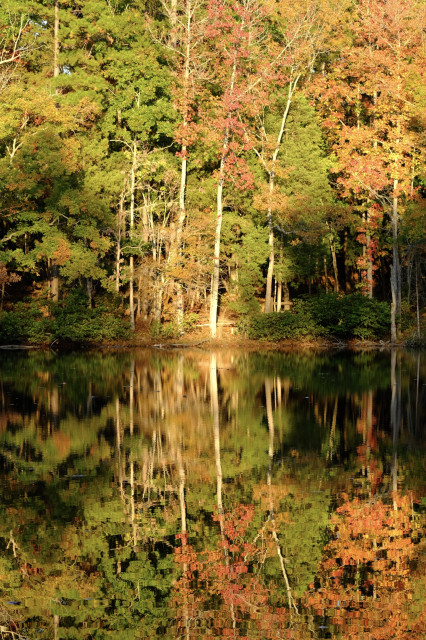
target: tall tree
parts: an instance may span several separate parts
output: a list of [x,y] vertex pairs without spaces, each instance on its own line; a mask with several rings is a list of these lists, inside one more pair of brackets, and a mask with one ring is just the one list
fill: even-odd
[[338,159],[338,183],[343,197],[353,195],[368,205],[378,202],[390,220],[392,261],[391,266],[391,336],[394,343],[398,337],[397,323],[401,310],[401,274],[398,232],[401,214],[406,204],[413,196],[413,173],[419,150],[419,141],[416,129],[417,116],[422,98],[418,88],[424,80],[425,66],[425,54],[423,34],[425,23],[425,7],[423,2],[416,0],[381,0],[377,2],[361,0],[352,8],[351,45],[346,46],[331,70],[320,79],[324,90],[321,96],[320,107],[331,106],[331,111],[325,121],[337,137],[335,148]]

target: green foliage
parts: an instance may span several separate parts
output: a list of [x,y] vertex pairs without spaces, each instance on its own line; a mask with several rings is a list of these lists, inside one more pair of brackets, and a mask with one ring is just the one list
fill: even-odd
[[150,328],[150,337],[157,339],[168,339],[177,338],[183,334],[190,332],[198,321],[199,317],[197,313],[192,312],[184,314],[183,322],[181,326],[175,321],[163,323],[156,321],[153,322]]
[[281,314],[273,313],[263,314],[261,313],[250,316],[239,324],[240,331],[245,333],[249,338],[254,339],[277,341],[293,338],[297,339],[304,338],[313,337],[319,334],[319,330],[313,318],[304,312],[303,308],[299,306],[295,312],[285,312]]
[[249,317],[240,323],[240,331],[246,333],[249,338],[275,341],[319,336],[343,339],[369,339],[382,338],[388,334],[390,319],[390,309],[388,303],[367,298],[359,294],[344,296],[336,294],[324,294],[295,302],[294,310],[281,313],[257,314]]
[[350,338],[367,339],[382,338],[388,334],[390,323],[390,307],[388,303],[370,299],[358,293],[345,296],[332,293],[313,297],[300,303],[302,307],[306,306],[317,324],[321,329],[321,334],[341,338]]
[[48,318],[44,315],[48,309],[48,305],[43,307],[37,302],[18,303],[13,310],[0,313],[0,343],[18,343],[45,344],[57,340],[61,342],[86,343],[108,341],[129,338],[129,330],[122,318],[113,305],[114,301],[100,300],[94,309],[88,308],[87,298],[81,289],[75,289],[69,293],[64,301],[50,305],[50,314]]

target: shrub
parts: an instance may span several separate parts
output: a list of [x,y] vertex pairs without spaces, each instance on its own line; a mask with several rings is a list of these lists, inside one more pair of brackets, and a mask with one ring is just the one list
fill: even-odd
[[388,303],[370,299],[358,293],[345,296],[334,294],[324,294],[313,297],[304,301],[309,307],[316,324],[320,326],[322,335],[348,339],[352,338],[367,339],[381,338],[389,332],[390,318],[390,307]]
[[281,313],[256,314],[244,318],[239,325],[239,329],[250,338],[277,341],[292,338],[301,338],[322,336],[343,339],[375,339],[383,337],[389,333],[390,317],[390,307],[388,303],[366,298],[360,294],[353,294],[345,296],[334,294],[324,294],[313,296],[296,301],[292,311]]
[[37,304],[33,302],[19,302],[12,311],[4,311],[0,313],[0,343],[4,344],[9,343],[18,343],[27,342],[37,344],[47,343],[52,340],[52,319],[43,317],[41,310]]
[[299,338],[314,337],[318,335],[318,328],[308,314],[301,308],[291,312],[289,311],[281,313],[256,314],[247,318],[244,324],[240,323],[239,328],[240,332],[245,332],[248,338],[255,339],[277,341],[292,338]]
[[12,311],[0,313],[0,343],[25,342],[35,344],[48,344],[55,340],[77,343],[90,343],[127,338],[130,331],[116,310],[108,303],[101,301],[97,307],[90,310],[87,306],[87,298],[81,290],[77,289],[68,294],[64,300],[50,305],[51,317],[44,317],[41,308],[36,302],[18,303]]

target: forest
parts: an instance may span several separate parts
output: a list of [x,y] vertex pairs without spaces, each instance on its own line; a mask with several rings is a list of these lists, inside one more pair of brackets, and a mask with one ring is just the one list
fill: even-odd
[[324,337],[421,341],[424,337],[425,273],[425,105],[425,0],[144,0],[4,0],[0,12],[0,342],[102,341],[141,335],[172,338],[202,326],[214,339],[222,326],[231,326],[251,338]]

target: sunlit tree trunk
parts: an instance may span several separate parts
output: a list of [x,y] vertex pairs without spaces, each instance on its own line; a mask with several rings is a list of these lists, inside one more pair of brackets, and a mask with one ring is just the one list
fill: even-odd
[[[392,201],[391,223],[392,231],[392,254],[391,277],[391,293],[392,297],[391,308],[391,339],[393,343],[397,342],[399,329],[401,308],[401,277],[399,256],[398,243],[398,198],[395,194]],[[398,186],[398,180],[394,180],[394,193]]]
[[[217,321],[219,292],[220,270],[220,259],[221,233],[223,213],[223,191],[225,176],[225,169],[229,151],[230,125],[227,123],[224,135],[220,165],[219,170],[219,176],[216,201],[216,221],[214,251],[214,262],[211,287],[210,318],[209,321],[211,338],[215,338],[217,334]],[[236,74],[236,61],[234,57],[233,67],[230,82],[230,94],[232,95],[234,89]],[[228,123],[231,116],[229,112],[227,116]]]
[[271,160],[269,171],[269,195],[267,215],[268,227],[268,237],[269,251],[268,268],[266,282],[266,288],[264,312],[268,313],[272,311],[272,286],[274,267],[274,238],[272,216],[272,208],[275,183],[275,170],[277,158],[280,150],[285,127],[287,120],[289,111],[295,90],[300,79],[300,73],[294,79],[290,80],[288,88],[286,104],[282,115],[280,129],[276,139],[275,148]]
[[54,31],[53,54],[53,77],[59,76],[60,69],[59,68],[59,11],[58,0],[54,0]]
[[124,188],[120,195],[118,215],[117,224],[117,239],[116,246],[115,269],[115,289],[118,294],[120,290],[121,274],[121,244],[123,228],[124,216],[125,191]]
[[[135,199],[136,181],[137,159],[137,143],[134,139],[132,146],[132,162],[130,180],[130,200],[129,223],[129,233],[131,239],[133,235],[135,220]],[[129,260],[129,306],[130,324],[131,330],[135,330],[135,319],[134,296],[134,257],[131,253]]]

